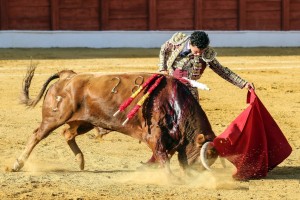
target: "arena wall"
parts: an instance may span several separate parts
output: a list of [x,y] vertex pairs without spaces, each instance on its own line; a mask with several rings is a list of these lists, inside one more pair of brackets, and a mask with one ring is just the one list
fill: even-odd
[[[0,31],[0,48],[47,48],[56,47],[63,48],[68,47],[105,48],[122,48],[126,47],[131,48],[158,48],[177,31]],[[300,31],[207,31],[211,40],[211,46],[218,47],[300,47]],[[188,34],[192,33],[192,31],[182,31]]]
[[135,31],[158,30],[162,31],[183,30],[194,30],[198,29],[219,31],[222,30],[260,30],[277,31],[300,30],[300,0],[294,0],[204,0],[137,0],[131,1],[127,0],[0,0],[0,30],[86,30],[90,31],[105,30],[128,30]]

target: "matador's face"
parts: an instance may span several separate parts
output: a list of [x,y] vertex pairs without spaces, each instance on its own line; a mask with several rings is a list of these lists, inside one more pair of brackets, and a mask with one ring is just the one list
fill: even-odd
[[201,55],[204,51],[206,49],[200,49],[196,46],[194,46],[191,44],[190,43],[190,47],[192,54],[197,56]]

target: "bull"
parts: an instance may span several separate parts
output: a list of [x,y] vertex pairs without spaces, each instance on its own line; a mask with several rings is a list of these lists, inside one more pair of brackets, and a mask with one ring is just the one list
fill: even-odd
[[[116,116],[113,116],[120,105],[129,97],[139,84],[138,82],[146,80],[153,74],[149,73],[117,73],[111,74],[89,73],[84,73],[78,74],[71,70],[64,70],[54,74],[46,80],[38,95],[34,99],[30,98],[29,90],[36,66],[31,65],[27,70],[23,83],[21,98],[21,102],[27,106],[33,108],[44,97],[42,108],[42,120],[29,139],[24,150],[15,162],[11,170],[18,171],[22,168],[36,145],[53,131],[62,125],[66,125],[63,131],[63,135],[72,151],[79,162],[80,169],[84,170],[84,155],[75,140],[76,136],[83,134],[95,128],[101,127],[106,130],[119,132],[137,139],[142,142],[146,143],[148,147],[152,150],[153,158],[165,169],[168,174],[172,174],[170,167],[170,159],[175,152],[178,152],[179,165],[184,171],[191,166],[204,169],[209,167],[219,157],[210,142],[216,137],[205,113],[197,101],[190,92],[187,86],[177,79],[169,76],[162,75],[161,81],[141,106],[134,117],[125,124],[126,118],[126,113],[139,101],[137,100],[147,93],[147,88],[141,91],[127,108]],[[59,79],[51,85],[50,82],[55,79]]]

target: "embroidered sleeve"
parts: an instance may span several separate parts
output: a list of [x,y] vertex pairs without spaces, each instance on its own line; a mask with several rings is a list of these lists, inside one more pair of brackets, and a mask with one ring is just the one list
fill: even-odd
[[224,79],[233,84],[239,87],[240,88],[244,88],[247,82],[247,81],[243,79],[235,73],[228,68],[227,67],[223,67],[218,61],[219,60],[215,59],[210,62],[209,63],[210,68],[216,73]]
[[167,58],[168,56],[171,52],[172,46],[174,45],[170,44],[168,41],[162,45],[160,50],[159,59],[158,69],[159,71],[163,71],[167,70]]

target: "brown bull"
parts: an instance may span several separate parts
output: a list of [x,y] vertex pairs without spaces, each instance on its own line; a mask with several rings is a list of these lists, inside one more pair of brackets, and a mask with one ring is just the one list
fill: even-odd
[[[53,131],[62,125],[67,124],[67,126],[63,132],[69,146],[79,161],[81,170],[84,170],[84,157],[75,140],[76,136],[86,133],[96,127],[101,127],[108,130],[116,131],[135,138],[146,143],[151,150],[156,161],[170,173],[169,160],[173,154],[177,151],[180,165],[183,169],[191,165],[202,166],[200,160],[200,150],[203,144],[214,139],[215,135],[208,120],[206,115],[187,87],[178,80],[165,75],[160,83],[154,90],[133,118],[129,120],[126,124],[122,124],[126,118],[128,112],[147,91],[147,88],[140,93],[124,112],[120,112],[117,116],[113,116],[123,102],[132,95],[132,90],[140,80],[146,80],[153,74],[147,73],[121,73],[102,75],[98,73],[89,73],[77,74],[70,70],[65,70],[52,75],[44,84],[38,96],[34,99],[30,99],[29,94],[29,88],[36,68],[32,65],[28,70],[23,84],[22,97],[22,103],[30,107],[34,107],[41,99],[43,95],[45,95],[42,108],[42,121],[29,140],[25,149],[16,161],[13,167],[12,171],[18,171],[23,167],[25,162],[36,145]],[[208,160],[210,165],[214,162],[217,157],[217,153],[212,149],[206,151],[205,156]],[[55,79],[59,79],[47,89],[50,82]]]

